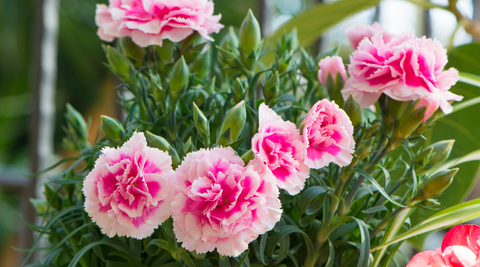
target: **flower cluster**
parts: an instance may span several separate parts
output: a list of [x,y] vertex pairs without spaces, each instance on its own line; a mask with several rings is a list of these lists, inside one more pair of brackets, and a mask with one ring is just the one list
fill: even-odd
[[161,46],[163,39],[168,39],[174,42],[180,42],[195,31],[199,33],[205,39],[213,41],[213,39],[207,35],[214,32],[218,33],[224,26],[218,23],[221,17],[220,15],[213,15],[213,2],[206,0],[176,1],[164,0],[109,0],[109,6],[102,4],[97,5],[95,21],[98,28],[97,34],[102,40],[110,42],[116,38],[130,36],[134,42],[140,46],[145,47],[149,45],[157,45]]
[[353,126],[346,113],[333,102],[324,99],[316,103],[309,112],[304,121],[303,136],[292,122],[285,121],[272,110],[264,104],[259,105],[259,131],[252,139],[252,149],[256,157],[262,161],[275,176],[279,187],[286,190],[290,195],[295,195],[303,189],[306,180],[309,176],[310,168],[320,169],[332,162],[340,166],[347,166],[351,161],[355,143],[353,139]]
[[397,101],[408,101],[421,99],[419,106],[427,106],[427,119],[439,106],[446,115],[452,111],[451,100],[459,101],[463,98],[448,91],[458,80],[458,71],[453,68],[443,71],[447,61],[446,51],[438,41],[425,38],[416,38],[413,33],[406,33],[398,35],[392,35],[381,28],[377,23],[372,26],[364,25],[358,25],[346,31],[352,45],[356,50],[350,57],[349,72],[351,76],[346,82],[342,94],[345,100],[351,93],[363,109],[377,102],[382,93]]
[[475,225],[459,225],[452,228],[444,237],[441,247],[433,251],[426,251],[416,254],[411,260],[406,267],[421,267],[425,266],[446,267],[452,266],[459,267],[475,267],[480,266],[480,227]]

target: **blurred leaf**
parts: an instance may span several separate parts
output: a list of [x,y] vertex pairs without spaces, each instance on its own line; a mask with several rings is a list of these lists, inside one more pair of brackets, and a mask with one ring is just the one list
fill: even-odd
[[372,249],[374,251],[406,239],[435,230],[437,230],[449,227],[480,217],[480,199],[476,199],[474,200],[459,204],[437,213],[426,220],[415,226],[409,230],[403,233],[389,241],[383,244]]
[[[287,22],[266,38],[267,43],[273,45],[282,37],[284,33],[288,33],[296,28],[300,45],[305,47],[311,44],[316,40],[321,37],[326,30],[348,17],[354,14],[378,4],[381,0],[357,0],[353,1],[349,0],[342,0],[331,3],[319,4],[303,13],[296,16]],[[268,52],[262,59],[262,62],[269,63],[274,60],[274,56],[272,52]]]
[[[453,105],[458,111],[448,115],[438,121],[431,131],[431,138],[427,136],[431,143],[443,140],[452,139],[456,140],[452,150],[450,158],[455,158],[459,159],[472,152],[480,149],[480,127],[477,116],[472,116],[472,114],[480,114],[480,105],[469,106],[467,104],[471,99],[475,103],[480,95],[480,89],[474,85],[479,85],[480,67],[480,44],[474,43],[455,47],[449,54],[449,62],[446,68],[454,67],[460,71],[460,81],[450,91],[464,96],[464,101]],[[471,192],[478,179],[476,174],[480,164],[476,161],[467,161],[459,165],[460,170],[450,186],[438,199],[441,204],[441,208],[447,208],[457,204],[466,199]],[[415,225],[432,215],[435,212],[422,209],[418,209],[411,215],[412,225]],[[408,240],[417,247],[421,251],[427,235],[422,235]],[[461,106],[468,106],[467,108]]]

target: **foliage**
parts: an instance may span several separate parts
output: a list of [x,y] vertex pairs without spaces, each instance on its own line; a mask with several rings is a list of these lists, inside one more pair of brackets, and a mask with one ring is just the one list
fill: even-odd
[[[403,240],[417,234],[453,225],[478,216],[478,201],[467,202],[439,212],[415,225],[411,225],[410,216],[417,210],[437,211],[439,204],[436,199],[452,181],[457,169],[442,168],[452,149],[451,142],[437,142],[431,148],[424,144],[425,134],[443,114],[439,110],[427,121],[419,122],[426,109],[415,109],[418,102],[405,103],[405,112],[396,118],[390,116],[387,105],[397,105],[384,96],[379,99],[379,112],[362,111],[361,123],[355,127],[354,135],[356,148],[352,163],[344,168],[333,164],[318,170],[312,170],[304,190],[294,197],[281,190],[283,216],[272,231],[267,232],[251,243],[248,250],[238,257],[231,258],[220,255],[215,251],[204,254],[186,251],[175,239],[171,218],[162,224],[153,235],[142,240],[122,237],[106,238],[85,212],[83,206],[82,182],[104,147],[118,147],[130,137],[135,130],[158,137],[156,145],[169,152],[173,159],[174,169],[187,153],[206,147],[221,145],[230,146],[247,162],[251,156],[251,138],[258,130],[258,106],[265,102],[285,119],[300,125],[311,106],[327,96],[327,91],[317,80],[318,58],[337,54],[337,49],[313,58],[297,45],[305,40],[299,40],[295,30],[282,35],[271,48],[275,56],[272,64],[263,66],[259,62],[269,47],[262,41],[252,43],[258,33],[252,26],[248,32],[240,32],[240,39],[231,29],[216,48],[202,41],[195,33],[180,43],[164,42],[164,46],[137,47],[127,39],[118,40],[116,47],[104,46],[109,69],[124,82],[119,90],[120,103],[128,116],[121,122],[106,117],[102,118],[102,129],[106,136],[92,146],[86,141],[85,125],[72,109],[68,108],[65,144],[79,155],[70,167],[45,185],[46,202],[35,202],[38,213],[45,219],[42,227],[30,226],[40,233],[38,240],[46,235],[50,244],[42,263],[30,266],[255,266],[273,265],[296,266],[388,266],[395,263],[394,256]],[[343,80],[338,76],[330,78],[325,87],[342,85]],[[409,129],[400,135],[398,129]],[[212,56],[212,50],[216,50],[217,56]]]

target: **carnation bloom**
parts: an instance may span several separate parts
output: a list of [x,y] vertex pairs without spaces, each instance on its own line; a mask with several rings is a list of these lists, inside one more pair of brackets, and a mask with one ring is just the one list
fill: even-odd
[[230,147],[226,148],[219,147],[208,150],[204,149],[187,154],[183,162],[176,170],[175,198],[172,205],[175,236],[185,249],[199,253],[203,253],[217,249],[218,253],[229,256],[237,256],[248,248],[248,244],[260,235],[273,228],[281,215],[281,206],[278,196],[279,192],[272,174],[262,168],[261,162],[252,162],[246,168],[243,161]]
[[480,227],[475,225],[459,225],[451,229],[445,236],[442,243],[442,246],[434,251],[426,251],[416,254],[411,260],[406,267],[422,267],[426,266],[439,267],[476,267],[480,266]]
[[447,61],[446,51],[438,41],[425,38],[415,38],[412,32],[390,37],[389,41],[384,37],[385,33],[377,32],[370,38],[364,38],[350,58],[349,72],[351,76],[345,85],[342,94],[345,99],[352,93],[363,109],[377,101],[382,93],[398,101],[410,101],[425,97],[430,100],[435,99],[430,107],[440,107],[445,114],[453,111],[449,101],[459,101],[463,98],[448,91],[458,80],[458,71],[453,68],[443,71]]
[[353,48],[356,49],[361,41],[365,38],[369,39],[376,33],[381,33],[383,38],[385,42],[389,42],[392,36],[388,32],[384,30],[378,22],[374,22],[373,25],[362,23],[355,24],[351,26],[346,29],[346,33],[350,43]]
[[103,154],[96,160],[94,169],[85,177],[83,190],[85,197],[85,209],[94,222],[100,227],[102,232],[110,237],[117,235],[140,239],[150,236],[157,227],[171,215],[171,205],[174,195],[174,185],[175,175],[171,165],[171,158],[167,153],[154,148],[148,147],[143,133],[135,133],[132,137],[118,149],[106,147],[102,150]]
[[329,73],[332,77],[334,81],[338,72],[340,74],[345,82],[346,78],[346,71],[341,57],[337,56],[333,56],[333,57],[328,56],[323,59],[319,62],[319,66],[320,68],[318,72],[318,76],[320,83],[325,87]]
[[300,134],[294,123],[284,120],[266,105],[262,103],[259,108],[259,131],[252,139],[252,150],[257,158],[259,158],[272,172],[276,178],[277,186],[286,190],[290,195],[294,195],[298,193],[303,189],[305,181],[309,176],[310,170],[304,162],[304,156],[306,148],[302,141]]
[[354,152],[355,142],[353,138],[353,126],[348,116],[334,101],[330,102],[325,99],[316,103],[311,109],[304,120],[303,141],[307,145],[305,163],[308,167],[317,169],[326,166],[331,162],[341,166],[345,166],[349,164],[353,158],[352,153]]
[[168,39],[174,42],[178,42],[184,39],[195,31],[208,40],[213,41],[213,39],[207,35],[214,32],[218,33],[223,27],[219,22],[221,15],[213,16],[213,2],[206,0],[190,0],[186,1],[158,0],[109,0],[109,6],[102,4],[97,5],[95,21],[99,28],[97,33],[101,40],[111,42],[117,37],[121,37],[130,36],[134,42],[140,46],[145,47],[149,45],[162,45],[162,39]]

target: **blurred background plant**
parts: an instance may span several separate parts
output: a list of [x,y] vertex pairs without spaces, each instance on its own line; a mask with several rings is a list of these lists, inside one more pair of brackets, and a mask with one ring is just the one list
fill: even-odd
[[[32,90],[35,85],[35,66],[39,64],[39,58],[37,54],[39,34],[42,28],[37,18],[42,11],[41,4],[49,1],[35,1],[18,0],[0,2],[0,57],[0,186],[0,209],[3,215],[0,221],[0,244],[10,250],[11,242],[16,240],[12,236],[21,224],[18,214],[22,206],[31,205],[25,199],[28,195],[23,188],[29,183],[19,174],[31,171],[32,156],[28,146],[32,131],[30,120],[34,104],[38,100]],[[54,109],[55,113],[55,153],[67,157],[69,152],[62,147],[65,103],[69,103],[87,118],[91,118],[90,137],[94,139],[99,134],[100,114],[116,117],[122,116],[116,104],[117,93],[115,87],[119,82],[102,63],[106,61],[94,24],[95,4],[107,1],[85,0],[61,0],[58,6],[58,44]],[[437,0],[427,1],[415,0],[407,1],[393,0],[375,1],[341,0],[350,11],[338,13],[333,12],[327,16],[314,16],[315,21],[325,21],[323,36],[312,34],[308,42],[301,42],[313,54],[331,49],[340,43],[348,44],[344,31],[347,26],[354,23],[379,21],[386,30],[395,33],[414,30],[417,36],[437,37],[449,50],[449,65],[466,72],[480,75],[480,45],[471,41],[472,37],[462,28],[469,23],[465,18],[479,20],[480,14],[480,0]],[[219,42],[231,24],[236,32],[250,7],[259,19],[265,36],[270,36],[277,28],[297,15],[307,11],[312,12],[319,3],[336,1],[294,0],[231,1],[215,0],[215,12],[223,15],[221,22],[227,28],[214,37]],[[472,114],[480,113],[480,105],[456,113],[438,122],[431,142],[447,139],[457,139],[450,158],[457,158],[480,148],[480,125]],[[468,162],[461,165],[458,176],[463,179],[456,179],[450,189],[460,193],[444,195],[439,199],[449,207],[467,197],[473,189],[477,176],[478,162]],[[452,91],[472,99],[480,95],[472,86],[459,82]],[[298,36],[308,35],[309,26],[315,32],[321,25],[304,23],[292,26],[308,29]],[[452,4],[458,8],[456,14],[442,8],[424,9],[419,6],[433,7],[440,5],[447,7]],[[347,63],[351,49],[347,44],[340,48],[340,54]],[[418,212],[418,221],[430,214],[422,210]],[[274,40],[284,32],[279,32],[268,40]],[[10,262],[0,266],[16,266],[19,264]]]

